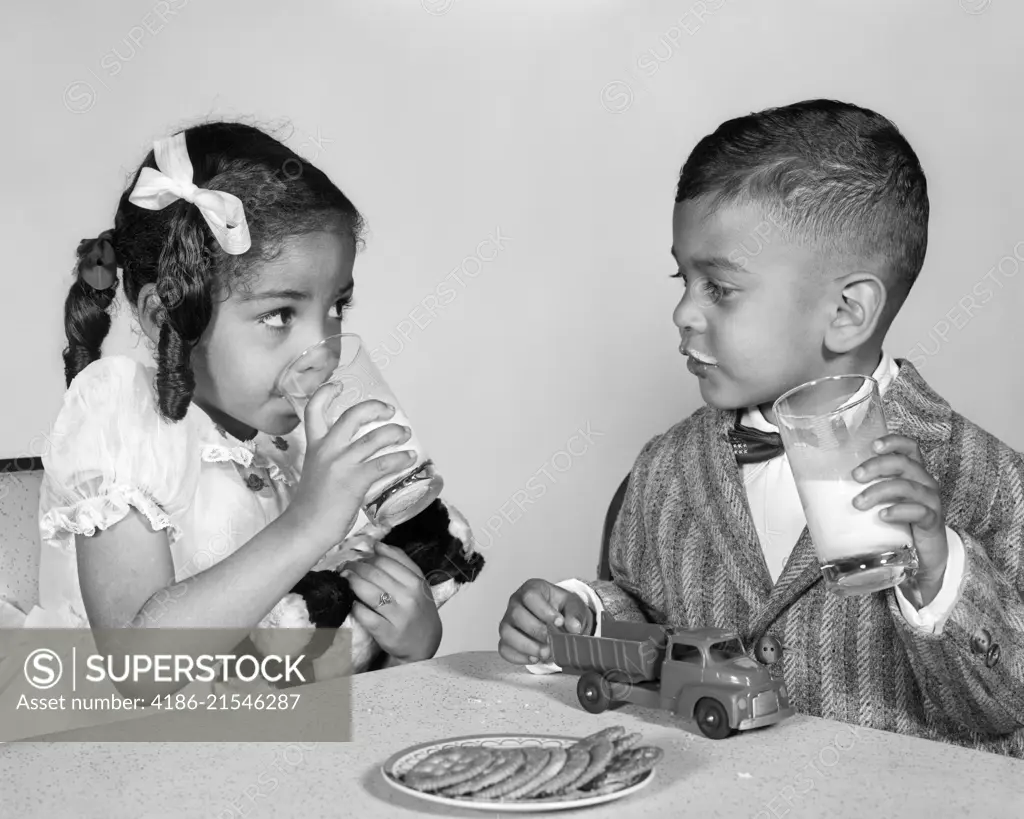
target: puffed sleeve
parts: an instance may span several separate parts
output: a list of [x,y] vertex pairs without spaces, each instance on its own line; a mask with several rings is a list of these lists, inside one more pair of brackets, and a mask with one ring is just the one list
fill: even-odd
[[200,448],[195,426],[186,418],[178,422],[167,422],[158,411],[152,370],[126,356],[112,356],[94,361],[72,381],[48,441],[47,452],[43,455],[44,475],[40,497],[40,531],[42,540],[73,551],[76,535],[92,536],[124,519],[132,506],[146,517],[154,531],[167,530],[172,543],[182,534],[176,522],[193,501],[201,467]]

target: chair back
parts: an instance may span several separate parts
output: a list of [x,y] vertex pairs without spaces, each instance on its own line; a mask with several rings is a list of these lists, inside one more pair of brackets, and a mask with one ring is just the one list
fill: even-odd
[[37,459],[21,459],[17,461],[0,461],[0,599],[27,613],[38,603],[38,584],[40,552],[38,517],[40,487],[43,475],[42,466]]
[[610,565],[609,554],[611,535],[627,490],[629,479],[628,474],[621,483],[614,494],[606,514],[602,537],[601,549],[597,574],[598,580],[612,580]]

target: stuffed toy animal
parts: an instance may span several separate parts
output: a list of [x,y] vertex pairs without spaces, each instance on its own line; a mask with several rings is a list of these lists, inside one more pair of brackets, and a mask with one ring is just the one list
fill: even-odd
[[[250,636],[255,648],[264,655],[306,655],[306,662],[300,666],[307,681],[372,670],[387,657],[350,613],[355,599],[347,579],[339,575],[346,565],[372,552],[375,526],[367,526],[354,533],[324,556],[270,612]],[[412,519],[396,526],[378,540],[403,550],[423,572],[436,605],[440,607],[464,584],[475,580],[485,563],[483,556],[475,550],[469,524],[456,509],[438,498]],[[344,643],[336,638],[338,628],[351,630],[351,653],[344,651]]]

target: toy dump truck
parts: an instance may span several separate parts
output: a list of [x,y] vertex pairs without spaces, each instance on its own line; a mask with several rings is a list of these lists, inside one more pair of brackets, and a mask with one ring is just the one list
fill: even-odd
[[581,705],[591,713],[600,713],[620,701],[667,710],[685,719],[693,719],[703,734],[712,739],[723,739],[735,732],[775,724],[794,714],[783,681],[774,679],[767,667],[746,656],[737,634],[721,629],[686,630],[643,623],[617,621],[602,613],[601,636],[578,635],[551,628],[552,659],[566,671],[581,672],[577,693]]

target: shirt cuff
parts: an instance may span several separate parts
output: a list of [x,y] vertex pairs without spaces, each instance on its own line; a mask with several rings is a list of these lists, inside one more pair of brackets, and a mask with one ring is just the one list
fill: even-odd
[[[601,614],[604,608],[600,598],[592,588],[581,581],[574,579],[569,579],[556,583],[559,587],[577,594],[592,610],[595,620],[594,636],[600,636]],[[551,662],[528,665],[526,667],[531,673],[539,675],[557,673],[563,669],[556,664]]]
[[895,588],[896,598],[904,617],[910,625],[925,633],[941,634],[945,624],[959,600],[961,585],[965,569],[965,548],[959,535],[947,526],[946,531],[948,551],[947,563],[941,587],[935,598],[926,606],[917,611],[899,588]]

